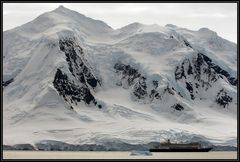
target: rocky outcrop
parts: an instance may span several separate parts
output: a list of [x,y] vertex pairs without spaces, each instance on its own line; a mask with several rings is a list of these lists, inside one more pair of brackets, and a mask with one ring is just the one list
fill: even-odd
[[178,104],[174,104],[171,108],[176,109],[174,110],[180,111],[184,110],[184,107],[182,105]]
[[230,75],[227,71],[222,69],[221,67],[214,63],[213,63],[211,59],[205,55],[201,53],[198,54],[201,55],[203,59],[209,66],[211,68],[218,74],[223,76],[226,77],[230,84],[234,86],[237,86],[237,78],[234,77]]
[[7,86],[15,80],[13,78],[6,81],[3,81],[2,84],[3,87],[6,87]]
[[185,73],[183,65],[179,67],[178,65],[175,71],[175,79],[178,80],[183,78],[184,77],[186,79]]
[[186,82],[186,87],[190,94],[192,100],[196,99],[195,98],[193,94],[193,88],[191,83]]
[[71,104],[73,103],[77,104],[77,102],[83,101],[88,104],[92,103],[96,104],[97,103],[94,97],[91,93],[87,86],[84,85],[81,87],[75,84],[74,83],[73,81],[69,80],[68,76],[65,74],[59,69],[57,69],[53,83],[54,86],[58,92],[60,96],[61,96],[65,99],[64,100]]
[[[100,86],[100,81],[94,75],[91,68],[86,64],[88,64],[84,57],[83,49],[76,43],[76,39],[74,37],[70,38],[63,38],[59,40],[59,47],[61,51],[65,53],[67,64],[68,62],[68,68],[71,73],[73,77],[75,77],[78,82],[76,83],[72,80],[70,80],[66,73],[64,73],[61,69],[57,69],[53,83],[54,86],[58,92],[60,96],[62,96],[66,102],[67,101],[70,105],[72,104],[76,104],[76,106],[78,102],[82,102],[82,101],[87,104],[91,104],[92,103],[96,105],[98,103],[97,102],[91,91],[92,88],[93,90],[98,86]],[[99,105],[97,106],[100,108],[103,106]]]
[[162,100],[162,99],[165,94],[173,95],[177,94],[174,92],[176,92],[174,88],[170,88],[168,84],[164,89],[159,89],[159,84],[158,80],[151,80],[150,83],[152,85],[147,85],[149,84],[149,80],[147,84],[147,79],[149,79],[138,72],[138,70],[134,68],[130,65],[126,65],[122,63],[118,63],[114,65],[114,70],[115,68],[116,72],[120,78],[119,77],[120,81],[117,85],[126,88],[128,88],[132,86],[132,94],[134,98],[134,100],[144,100],[148,103],[150,103],[154,100]]
[[[175,70],[175,80],[179,86],[186,90],[187,94],[182,94],[178,91],[175,89],[179,89],[168,83],[164,89],[162,84],[160,89],[159,85],[158,80],[150,80],[146,77],[139,73],[137,69],[133,68],[131,65],[127,65],[120,63],[115,64],[114,68],[117,74],[119,74],[121,82],[120,86],[123,86],[123,82],[127,84],[128,88],[132,86],[132,93],[135,99],[144,101],[144,103],[151,103],[154,101],[163,101],[164,98],[172,96],[176,98],[186,96],[188,93],[190,99],[194,101],[197,97],[201,99],[205,96],[201,96],[203,91],[207,91],[221,78],[226,77],[234,86],[237,79],[231,76],[217,65],[213,63],[211,59],[205,55],[201,53],[196,53],[196,55],[189,58],[184,59],[180,64]],[[232,101],[232,97],[222,90],[217,96],[216,101],[221,106],[225,107]],[[181,105],[176,103],[171,107],[176,110],[181,111],[185,108]],[[187,41],[185,45],[190,45]]]
[[225,90],[223,89],[221,89],[218,93],[216,99],[216,101],[219,105],[224,107],[224,108],[228,105],[229,105],[230,102],[232,102],[233,98],[229,96]]
[[188,47],[192,48],[192,47],[188,41],[187,40],[183,40],[185,45]]
[[136,69],[129,65],[126,65],[121,63],[116,63],[114,66],[115,71],[116,69],[116,73],[120,75],[121,79],[120,84],[119,82],[120,87],[121,85],[122,87],[125,82],[127,87],[128,85],[128,87],[133,85],[141,76],[141,75]]
[[[200,91],[206,91],[213,86],[213,84],[221,78],[226,78],[231,85],[236,86],[237,86],[237,79],[233,77],[226,71],[221,68],[216,64],[208,57],[205,55],[201,53],[197,53],[196,57],[194,57],[191,59],[188,58],[184,60],[183,61],[180,65],[176,67],[175,74],[175,78],[178,84],[183,87],[185,86],[189,93],[191,99],[194,100]],[[217,94],[216,101],[220,106],[226,107],[231,101],[232,103],[232,97],[230,97],[223,89]]]
[[133,88],[133,92],[134,96],[138,97],[136,98],[139,99],[145,99],[147,96],[147,89],[146,78],[144,77],[140,77],[138,81],[134,86]]
[[66,56],[66,60],[68,63],[70,72],[71,72],[74,77],[78,79],[81,83],[86,84],[87,84],[94,89],[98,85],[100,85],[100,81],[94,76],[92,70],[86,64],[86,60],[83,59],[83,49],[77,44],[75,39],[73,38],[65,38],[59,40],[59,44],[60,50],[64,52]]
[[[187,89],[192,100],[194,100],[198,94],[198,93],[202,88],[205,92],[206,91],[220,78],[220,75],[214,70],[212,65],[210,65],[209,61],[210,59],[206,56],[200,53],[199,52],[196,56],[191,59],[189,58],[185,58],[180,65],[176,67],[175,74],[175,78],[178,83]],[[178,81],[183,79],[184,81],[178,82]],[[183,83],[185,82],[185,86]]]

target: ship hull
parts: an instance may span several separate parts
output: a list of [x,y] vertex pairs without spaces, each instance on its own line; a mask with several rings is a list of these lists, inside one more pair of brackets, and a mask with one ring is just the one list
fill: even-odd
[[158,148],[160,149],[151,149],[148,151],[153,152],[208,152],[213,148],[202,148],[198,149],[192,148],[181,148],[183,149],[178,148],[174,149],[175,148],[167,149],[162,149]]

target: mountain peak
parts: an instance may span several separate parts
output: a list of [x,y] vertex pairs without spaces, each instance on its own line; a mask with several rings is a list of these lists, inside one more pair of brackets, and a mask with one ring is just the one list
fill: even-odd
[[58,8],[60,9],[65,8],[63,5],[60,5]]
[[129,24],[119,29],[122,30],[126,30],[135,29],[141,27],[143,24],[136,22]]
[[[58,10],[63,10],[67,9],[67,8],[62,5],[61,5],[57,8],[55,9]],[[68,9],[68,10],[69,10],[70,9]]]
[[210,37],[217,37],[218,36],[216,32],[209,29],[210,28],[203,27],[205,28],[201,28],[197,31],[199,32],[203,35]]
[[207,33],[217,33],[213,31],[208,28],[204,27],[202,29],[201,27],[198,31],[200,32]]
[[166,24],[165,27],[176,28],[177,28],[177,26],[173,24]]
[[[59,7],[54,10],[53,11],[53,12],[64,13],[75,13],[76,11],[70,9],[65,7],[62,5],[59,6]],[[78,14],[80,14],[79,12]]]

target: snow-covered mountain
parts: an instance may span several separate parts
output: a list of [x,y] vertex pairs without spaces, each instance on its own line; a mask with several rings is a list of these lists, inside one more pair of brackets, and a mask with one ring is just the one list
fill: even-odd
[[156,25],[145,25],[138,23],[134,23],[119,29],[114,30],[102,21],[92,19],[62,6],[50,12],[45,13],[28,23],[3,33],[3,117],[4,127],[3,141],[5,145],[29,143],[33,145],[42,141],[59,141],[71,144],[105,144],[109,142],[122,142],[132,144],[143,144],[170,138],[178,142],[207,141],[216,145],[224,145],[237,146],[237,140],[237,45],[218,36],[217,33],[206,28],[202,28],[197,31],[193,31],[170,24],[163,27]]

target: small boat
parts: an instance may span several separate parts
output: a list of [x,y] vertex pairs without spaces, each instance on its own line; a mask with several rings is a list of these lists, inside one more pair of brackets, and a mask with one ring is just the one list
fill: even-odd
[[175,143],[171,143],[169,139],[166,143],[162,143],[161,142],[160,147],[150,148],[149,151],[152,152],[207,152],[211,150],[213,148],[207,147],[203,147],[198,143],[181,144]]

